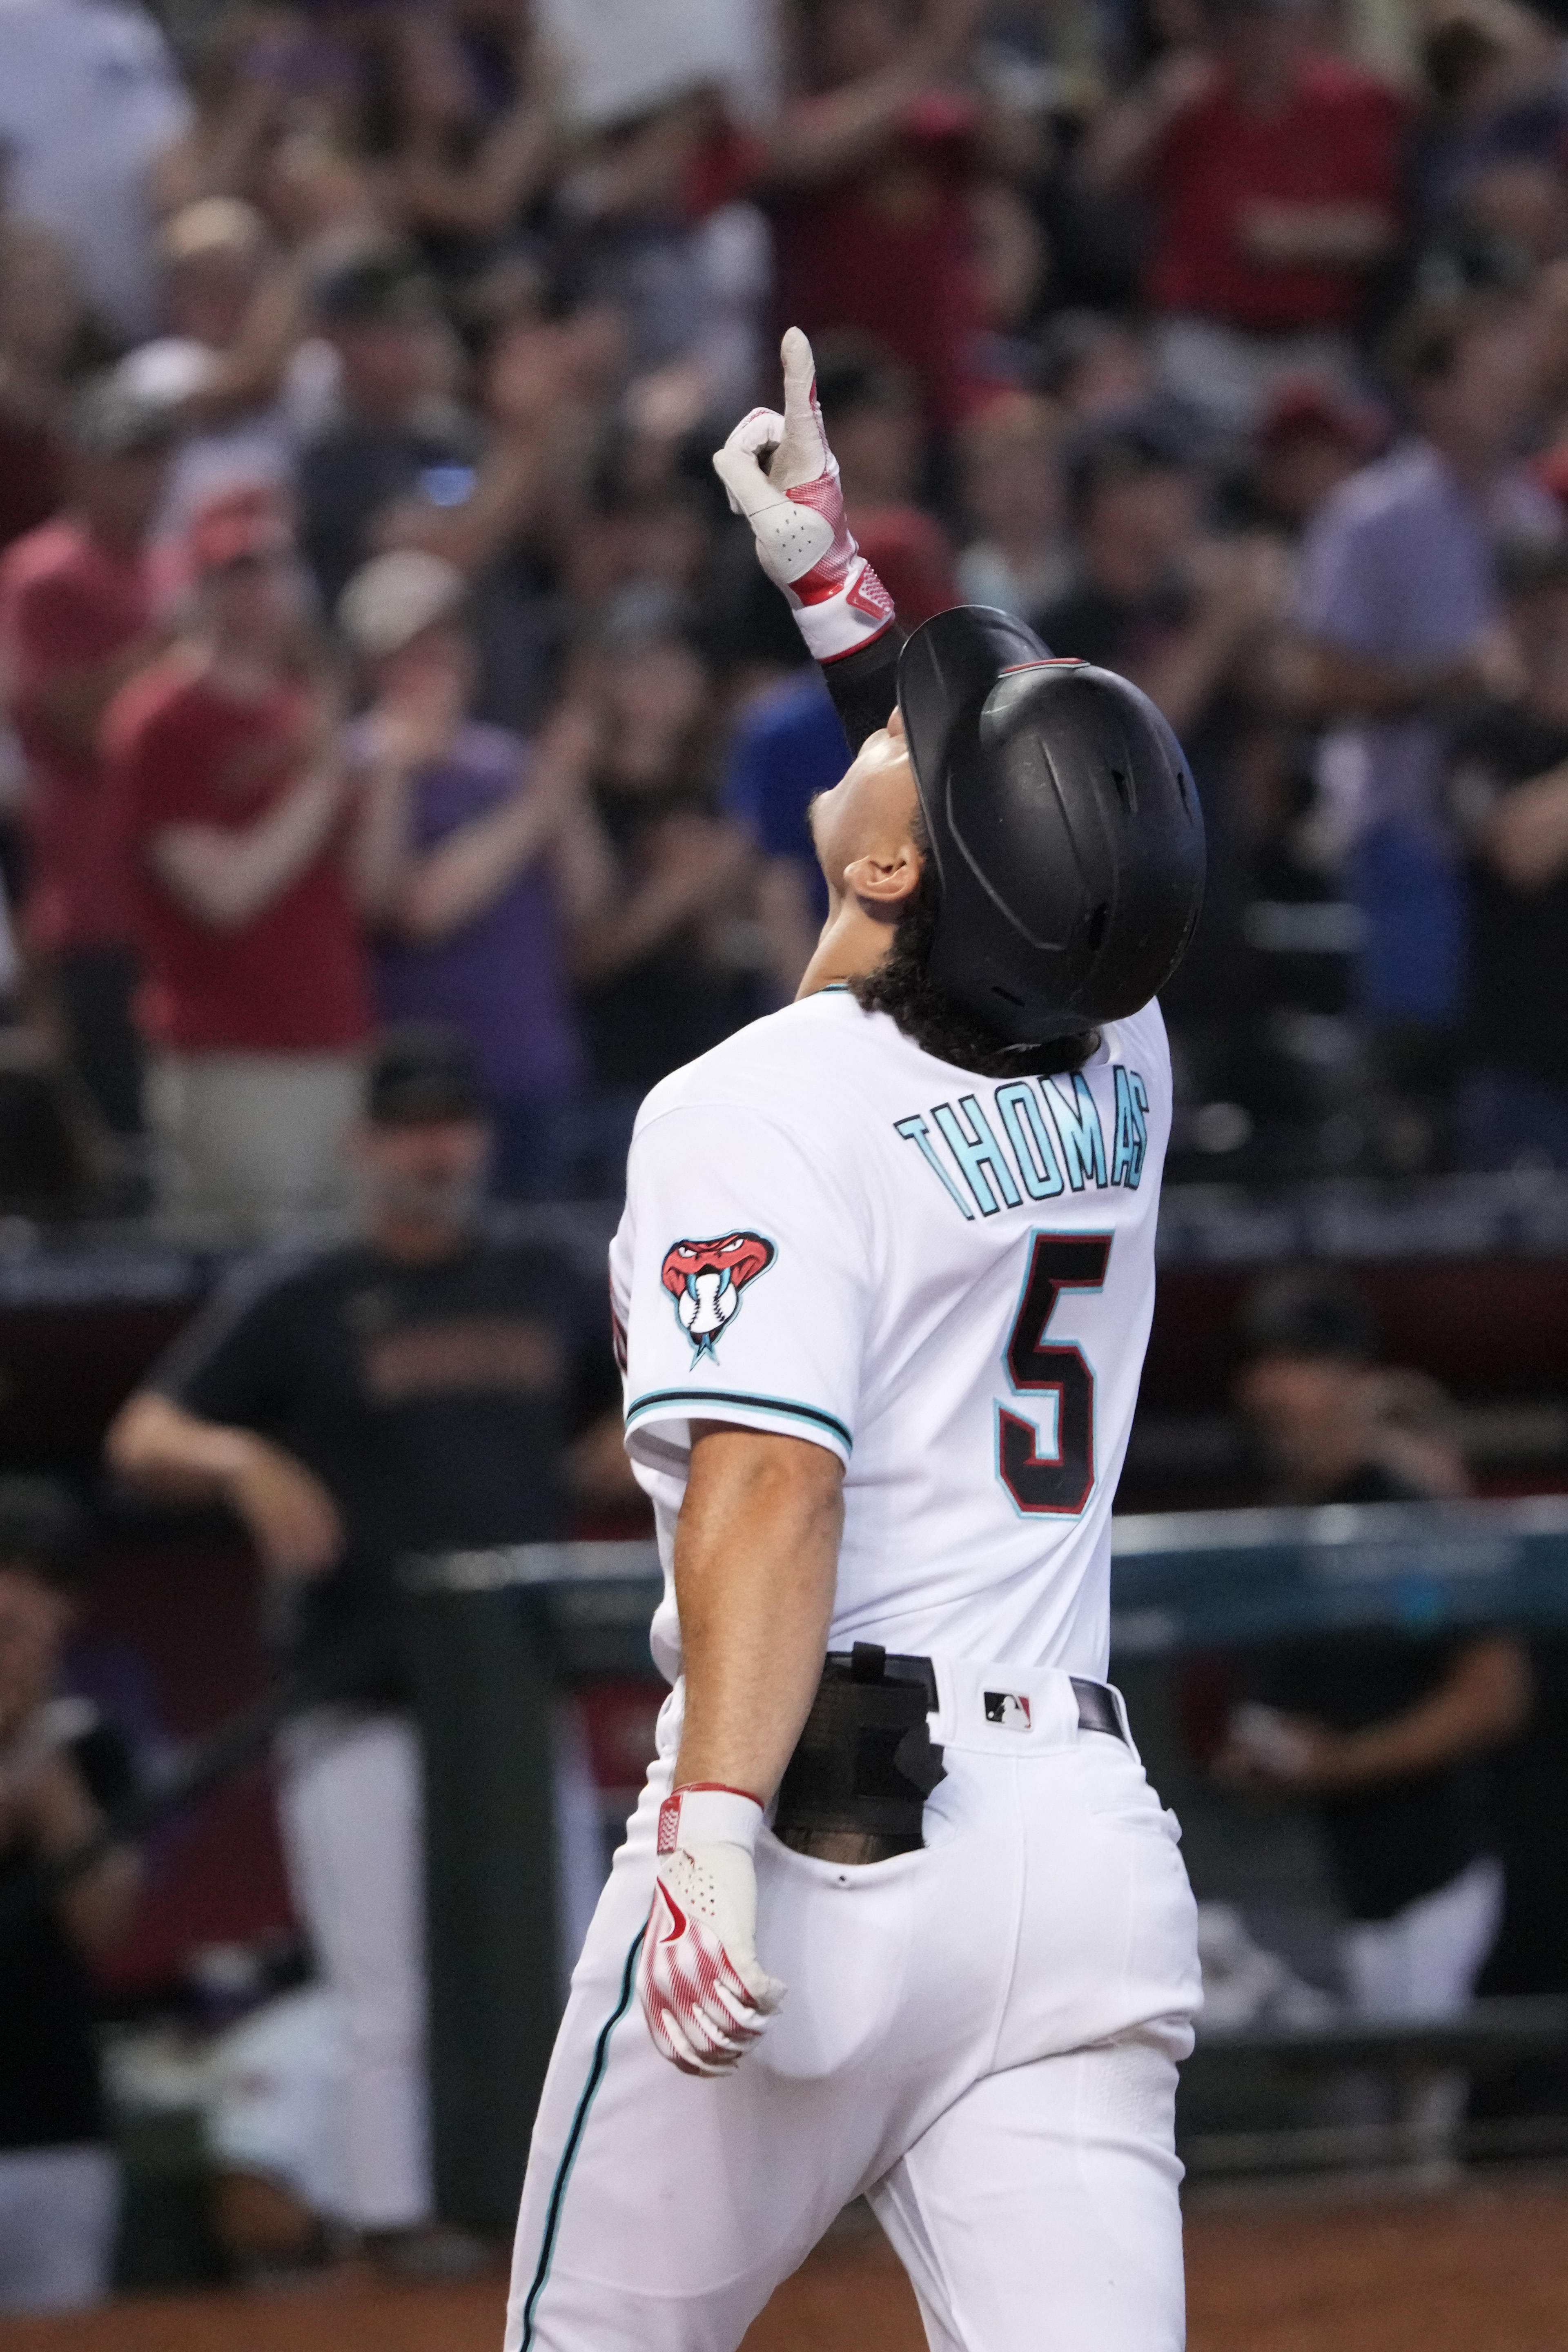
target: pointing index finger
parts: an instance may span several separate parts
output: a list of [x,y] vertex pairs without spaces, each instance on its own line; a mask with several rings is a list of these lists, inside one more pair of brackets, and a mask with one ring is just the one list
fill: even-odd
[[814,354],[807,336],[796,326],[786,330],[781,344],[784,393],[784,416],[786,430],[796,438],[796,446],[826,446],[816,392]]

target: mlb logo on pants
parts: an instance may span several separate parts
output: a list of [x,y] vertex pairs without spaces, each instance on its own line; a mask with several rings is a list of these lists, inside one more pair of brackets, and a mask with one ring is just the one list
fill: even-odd
[[986,1691],[983,1696],[986,1721],[1026,1733],[1031,1728],[1031,1714],[1029,1699],[1026,1696]]

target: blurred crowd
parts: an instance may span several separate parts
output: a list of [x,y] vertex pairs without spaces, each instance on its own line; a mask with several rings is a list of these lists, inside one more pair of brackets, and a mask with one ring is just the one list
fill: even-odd
[[9,1204],[161,1209],[245,1228],[337,1204],[365,1045],[386,1020],[455,1024],[480,1056],[506,1194],[613,1195],[636,1103],[652,1081],[794,991],[822,904],[803,808],[846,757],[830,707],[709,467],[718,439],[774,383],[779,327],[806,328],[856,530],[909,626],[959,598],[995,603],[1145,687],[1184,738],[1206,808],[1212,876],[1200,940],[1170,994],[1185,1172],[1300,1173],[1568,1163],[1568,50],[1552,16],[1498,0],[734,0],[597,12],[584,0],[352,0],[142,9],[129,0],[5,0],[0,10],[0,629],[6,691],[3,1084],[47,1096],[0,1171]]

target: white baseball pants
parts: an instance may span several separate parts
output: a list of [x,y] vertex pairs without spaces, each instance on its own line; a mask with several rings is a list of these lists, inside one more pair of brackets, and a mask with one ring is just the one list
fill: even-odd
[[[365,2231],[409,2227],[429,2219],[433,2200],[426,2057],[427,1990],[426,1970],[423,1770],[417,1727],[404,1714],[326,1706],[299,1717],[279,1738],[279,1814],[293,1902],[309,1933],[320,1975],[340,2000],[345,2043],[342,2119],[344,2218]],[[560,1875],[563,1980],[579,1948],[604,1874],[596,1800],[586,1748],[574,1710],[563,1706],[554,1725],[556,1831]]]
[[0,2315],[31,2315],[82,2309],[100,2301],[109,2294],[121,2194],[120,2166],[109,2147],[83,2145],[0,2151]]
[[[1424,2020],[1452,2017],[1466,2008],[1496,1936],[1502,1910],[1503,1871],[1496,1858],[1481,1855],[1439,1889],[1407,1905],[1386,1920],[1353,1922],[1341,1932],[1342,1961],[1352,2009],[1363,2016]],[[1405,2079],[1394,2088],[1393,2110],[1406,2132],[1411,2160],[1446,2167],[1453,2163],[1468,2088],[1468,2077],[1459,2070],[1439,2070]]]
[[[789,1988],[783,2009],[730,2079],[685,2077],[656,2053],[636,1999],[635,1962],[651,1897],[656,1816],[679,1736],[677,1693],[661,1724],[660,1754],[611,1874],[579,1964],[536,2123],[517,2241],[506,2352],[733,2352],[751,2321],[852,2198],[866,2193],[910,2273],[933,2352],[1181,2352],[1185,2336],[1173,2094],[1200,1996],[1194,1913],[1172,1816],[1162,1810],[1130,1745],[1080,1728],[1068,1675],[936,1660],[941,1706],[930,1725],[948,1769],[927,1806],[925,1849],[858,1869],[800,1856],[763,1832],[759,1846],[759,1954]],[[1024,1699],[1006,1723],[986,1721],[986,1691]]]
[[1352,2006],[1362,2016],[1436,2019],[1451,2017],[1466,2006],[1497,1934],[1502,1908],[1503,1872],[1496,1858],[1482,1855],[1436,1892],[1412,1902],[1385,1920],[1352,1922],[1341,1932],[1342,1958]]
[[282,1735],[279,1809],[292,1897],[310,1937],[319,1972],[341,2002],[346,2048],[342,2095],[344,2219],[368,2231],[406,2227],[428,2219],[432,2199],[425,2055],[426,2015],[422,1768],[417,1733],[411,1718],[327,1706],[301,1717]]

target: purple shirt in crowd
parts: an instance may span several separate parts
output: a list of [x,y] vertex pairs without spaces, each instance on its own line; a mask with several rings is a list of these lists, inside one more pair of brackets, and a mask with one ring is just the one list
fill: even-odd
[[[1500,540],[1516,535],[1555,536],[1561,525],[1555,503],[1521,471],[1501,478],[1482,509],[1430,446],[1416,441],[1356,474],[1332,496],[1307,536],[1298,593],[1297,621],[1305,633],[1355,656],[1401,665],[1441,661],[1458,656],[1498,614],[1493,551]],[[1447,737],[1441,726],[1417,716],[1347,730],[1360,751],[1359,830],[1390,824],[1433,846],[1447,847],[1440,791]]]
[[[441,942],[426,945],[383,942],[377,953],[378,999],[384,1021],[425,1020],[450,1023],[470,1037],[493,1099],[559,1100],[575,1091],[583,1076],[582,1053],[565,979],[554,890],[546,866],[525,869],[489,908]],[[502,803],[515,791],[529,756],[519,738],[495,726],[468,723],[462,728],[443,763],[421,774],[414,783],[411,832],[416,848],[427,850]]]

